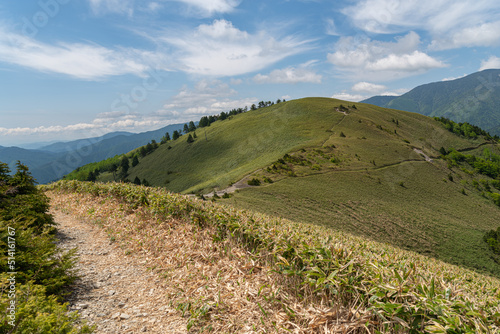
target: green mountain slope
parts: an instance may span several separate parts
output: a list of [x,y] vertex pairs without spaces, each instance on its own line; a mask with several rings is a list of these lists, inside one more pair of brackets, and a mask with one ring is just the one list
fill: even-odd
[[[488,230],[497,228],[500,215],[500,208],[495,205],[489,193],[499,191],[479,184],[478,179],[492,180],[462,166],[448,166],[448,162],[439,158],[441,148],[448,150],[452,148],[480,155],[485,148],[500,155],[498,144],[489,143],[484,137],[469,139],[458,136],[447,130],[441,122],[419,114],[382,108],[371,105],[324,98],[308,98],[279,104],[238,115],[196,130],[197,138],[191,143],[187,142],[186,136],[159,146],[155,151],[139,159],[139,164],[129,169],[127,179],[146,179],[150,184],[185,193],[207,193],[215,189],[222,189],[250,174],[261,182],[261,186],[244,189],[221,201],[241,208],[250,209],[339,230],[413,250],[453,263],[500,276],[500,268],[482,237]],[[113,180],[111,173],[102,173],[100,181]]]
[[[357,109],[350,108],[348,116],[338,110],[340,105],[346,106],[349,102],[324,98],[309,98],[283,103],[234,116],[230,119],[213,123],[210,127],[200,128],[196,131],[197,137],[194,143],[189,144],[184,137],[161,146],[153,153],[142,159],[137,167],[130,169],[129,181],[137,176],[141,179],[145,178],[151,185],[162,186],[177,192],[189,193],[223,188],[260,168],[266,167],[287,153],[304,149],[309,149],[336,144],[343,159],[349,161],[349,167],[362,168],[373,166],[372,159],[379,165],[396,163],[408,159],[422,159],[412,148],[421,147],[430,155],[438,155],[438,151],[441,146],[448,147],[463,148],[478,144],[481,140],[473,142],[458,137],[445,130],[440,123],[417,114],[385,109],[367,105],[359,105]],[[341,139],[340,132],[344,132],[347,139]],[[362,155],[359,160],[356,154]]]
[[397,96],[386,96],[383,95],[379,96],[374,96],[369,98],[362,101],[360,102],[364,103],[371,104],[378,106],[382,106],[381,107],[385,106],[390,102],[395,99],[399,97]]
[[492,69],[474,73],[460,79],[431,83],[417,87],[399,97],[386,101],[375,98],[362,101],[390,108],[420,113],[429,116],[442,116],[458,122],[467,122],[479,126],[493,134],[500,135],[500,70]]

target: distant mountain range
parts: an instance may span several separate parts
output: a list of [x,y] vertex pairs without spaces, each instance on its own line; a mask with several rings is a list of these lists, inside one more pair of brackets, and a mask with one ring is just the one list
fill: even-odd
[[491,69],[474,73],[460,79],[432,83],[419,86],[400,96],[374,96],[361,102],[388,108],[420,113],[429,116],[442,116],[458,122],[467,122],[478,126],[493,134],[500,135],[500,69]]
[[167,131],[172,135],[172,131],[182,128],[183,124],[173,124],[157,130],[136,134],[128,132],[113,132],[100,137],[82,139],[66,142],[60,142],[51,144],[35,149],[28,149],[17,147],[4,147],[0,146],[0,161],[8,164],[11,170],[15,172],[15,165],[18,160],[29,167],[32,174],[40,184],[47,183],[58,179],[77,168],[86,164],[99,161],[128,152],[140,146],[145,145],[152,140],[160,141]]
[[97,137],[82,139],[65,142],[58,142],[36,148],[39,150],[52,152],[56,153],[63,152],[68,152],[74,150],[100,142],[104,140],[119,136],[127,136],[134,135],[134,133],[126,132],[112,132],[99,137]]

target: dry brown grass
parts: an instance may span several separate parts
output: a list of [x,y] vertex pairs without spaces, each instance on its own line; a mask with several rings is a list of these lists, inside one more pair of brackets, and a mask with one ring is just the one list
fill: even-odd
[[112,240],[116,240],[132,257],[146,261],[146,265],[168,281],[168,286],[165,292],[171,300],[171,304],[183,316],[188,318],[188,329],[193,332],[238,333],[265,333],[269,332],[310,333],[342,333],[371,332],[365,325],[372,317],[363,309],[355,309],[339,305],[332,309],[312,297],[306,298],[299,295],[299,291],[289,291],[283,281],[288,279],[276,273],[257,256],[242,248],[232,239],[213,241],[218,238],[218,233],[213,226],[197,226],[185,221],[172,219],[162,220],[153,217],[140,208],[132,210],[115,199],[105,199],[85,194],[73,194],[48,192],[54,207],[84,219],[88,222],[106,230]]
[[44,187],[62,206],[101,226],[130,253],[145,259],[150,267],[166,277],[170,284],[167,292],[173,304],[187,319],[189,330],[199,332],[382,333],[498,333],[500,322],[500,282],[496,279],[411,252],[319,227],[302,224],[206,202],[156,189],[123,184],[96,184],[69,181]]

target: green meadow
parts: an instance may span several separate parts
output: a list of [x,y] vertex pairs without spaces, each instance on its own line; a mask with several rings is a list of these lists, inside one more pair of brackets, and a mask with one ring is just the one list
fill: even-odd
[[[418,114],[326,98],[304,98],[242,113],[197,129],[194,142],[188,143],[185,136],[162,144],[155,150],[144,157],[139,157],[139,164],[129,169],[126,178],[131,181],[135,179],[146,180],[151,185],[186,194],[206,194],[215,190],[222,190],[246,176],[258,179],[262,185],[239,190],[228,199],[217,200],[229,205],[321,226],[386,243],[500,277],[499,265],[492,258],[488,245],[481,239],[486,232],[499,226],[500,208],[492,201],[488,192],[477,186],[477,180],[489,178],[475,172],[466,166],[450,166],[441,155],[442,150],[454,149],[472,154],[480,155],[486,147],[498,153],[498,144],[483,136],[466,138],[449,131],[437,120]],[[99,177],[99,181],[112,181],[117,177],[105,171]],[[139,151],[134,150],[127,155],[131,158]]]

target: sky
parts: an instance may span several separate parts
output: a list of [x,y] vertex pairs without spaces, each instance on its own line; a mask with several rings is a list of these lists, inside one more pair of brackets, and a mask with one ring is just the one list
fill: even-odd
[[288,100],[312,96],[332,97],[356,102],[374,95],[400,95],[421,84],[459,78],[480,70],[500,67],[500,1],[493,0],[253,0],[27,0],[23,1],[1,1],[0,6],[0,146],[10,146],[36,142],[60,141],[99,136],[112,131],[142,132],[157,129],[170,124],[181,123],[262,101]]

